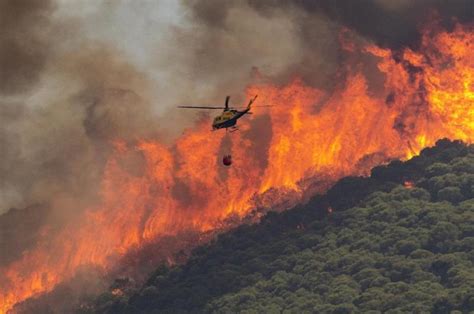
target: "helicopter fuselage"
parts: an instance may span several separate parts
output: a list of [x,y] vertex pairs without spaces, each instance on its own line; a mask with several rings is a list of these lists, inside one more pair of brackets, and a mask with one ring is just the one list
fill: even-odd
[[215,117],[212,126],[213,130],[232,127],[236,125],[238,119],[244,115],[250,113],[250,108],[247,109],[243,111],[234,110],[232,109],[224,111],[221,115]]

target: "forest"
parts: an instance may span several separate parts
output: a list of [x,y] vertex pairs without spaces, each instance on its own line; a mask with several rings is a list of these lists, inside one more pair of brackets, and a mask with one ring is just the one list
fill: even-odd
[[[474,310],[474,146],[444,139],[437,142],[436,146],[424,149],[419,156],[405,162],[397,161],[373,169],[369,177],[347,177],[339,181],[324,195],[315,196],[307,203],[281,213],[270,212],[258,224],[241,226],[218,237],[210,243],[196,249],[184,264],[171,267],[159,266],[142,287],[119,295],[113,293],[113,287],[94,301],[93,306],[77,309],[78,313],[358,313],[398,313],[402,312],[423,313],[466,313]],[[121,282],[115,281],[115,289]]]

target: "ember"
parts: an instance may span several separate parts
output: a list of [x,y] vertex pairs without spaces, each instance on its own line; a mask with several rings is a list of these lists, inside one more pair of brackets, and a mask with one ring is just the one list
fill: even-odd
[[415,185],[413,181],[405,181],[404,183],[404,187],[408,189],[411,189],[415,187]]

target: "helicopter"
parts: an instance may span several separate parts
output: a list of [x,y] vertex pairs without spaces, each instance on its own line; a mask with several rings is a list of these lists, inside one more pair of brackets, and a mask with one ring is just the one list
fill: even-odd
[[[225,128],[226,132],[230,127],[230,133],[239,130],[236,126],[237,120],[247,114],[253,114],[250,111],[253,103],[256,99],[258,95],[255,95],[249,102],[247,106],[244,110],[240,111],[235,108],[229,107],[230,96],[227,96],[225,102],[225,107],[194,106],[178,106],[178,108],[191,109],[223,109],[223,111],[220,115],[215,117],[212,124],[212,131]],[[261,107],[266,107],[264,106],[258,106]]]

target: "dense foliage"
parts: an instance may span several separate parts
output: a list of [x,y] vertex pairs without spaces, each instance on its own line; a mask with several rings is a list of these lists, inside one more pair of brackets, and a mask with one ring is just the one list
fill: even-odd
[[389,165],[374,168],[369,178],[352,177],[341,180],[324,196],[317,196],[307,204],[283,213],[270,213],[258,225],[242,226],[231,232],[220,236],[212,243],[196,250],[186,264],[172,268],[160,266],[142,288],[131,296],[117,296],[107,293],[96,300],[95,311],[110,313],[169,313],[204,312],[227,313],[237,312],[254,313],[283,313],[420,312],[448,313],[454,311],[468,312],[474,310],[474,147],[442,139],[435,147],[424,150],[421,155],[407,162],[393,162]]

